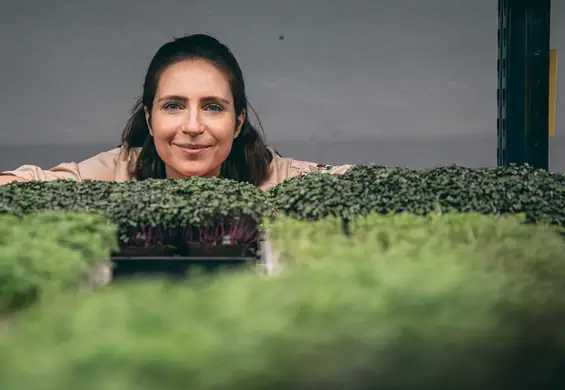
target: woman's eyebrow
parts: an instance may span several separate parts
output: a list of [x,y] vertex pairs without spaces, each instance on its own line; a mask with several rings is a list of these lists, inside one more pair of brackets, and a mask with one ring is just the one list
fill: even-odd
[[189,100],[185,97],[180,95],[166,95],[159,98],[158,101],[159,102],[167,100],[181,101],[185,101]]
[[226,105],[230,105],[230,101],[226,99],[216,96],[208,96],[201,99],[204,101],[218,101]]
[[[171,100],[185,102],[189,100],[187,97],[179,95],[166,95],[158,99],[158,103],[159,102],[167,100]],[[200,99],[203,101],[218,101],[228,106],[231,102],[229,100],[216,96],[207,96]]]

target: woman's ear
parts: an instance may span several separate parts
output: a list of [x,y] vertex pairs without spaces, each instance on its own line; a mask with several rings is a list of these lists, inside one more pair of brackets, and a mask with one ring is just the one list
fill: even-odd
[[245,121],[246,115],[246,110],[244,109],[242,109],[240,114],[236,117],[237,124],[235,133],[234,134],[234,139],[238,137],[241,132],[242,127]]
[[148,106],[144,106],[145,118],[147,126],[149,130],[149,134],[153,137],[153,133],[150,122],[150,113],[147,107]]

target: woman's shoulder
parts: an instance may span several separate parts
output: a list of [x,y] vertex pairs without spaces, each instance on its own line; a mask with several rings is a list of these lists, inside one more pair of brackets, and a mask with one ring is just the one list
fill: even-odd
[[133,169],[139,152],[139,148],[132,148],[130,149],[121,146],[102,152],[82,161],[78,164],[83,177],[101,180],[122,181],[128,181],[133,179]]
[[313,172],[316,172],[332,174],[345,174],[353,165],[331,165],[300,160],[281,156],[273,152],[274,157],[270,165],[269,173],[266,179],[259,187],[264,190],[268,190],[286,179]]

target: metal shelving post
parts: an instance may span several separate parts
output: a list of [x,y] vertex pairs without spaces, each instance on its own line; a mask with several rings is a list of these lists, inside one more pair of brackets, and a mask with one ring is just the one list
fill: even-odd
[[497,159],[499,167],[527,163],[537,168],[548,169],[549,161],[548,157],[549,93],[550,14],[551,0],[499,0],[498,5],[499,26],[498,33],[498,89],[497,93],[498,107],[497,133],[498,137]]

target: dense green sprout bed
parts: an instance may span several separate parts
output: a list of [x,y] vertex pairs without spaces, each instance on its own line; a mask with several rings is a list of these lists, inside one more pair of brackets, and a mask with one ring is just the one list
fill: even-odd
[[371,166],[355,166],[344,175],[334,176],[317,173],[289,179],[270,190],[273,204],[279,213],[306,220],[315,220],[329,215],[347,219],[372,212],[386,213],[409,212],[420,216],[435,212],[475,212],[492,215],[524,213],[528,222],[549,222],[565,228],[565,175],[527,166],[472,169],[454,165],[418,170],[393,167]]
[[278,214],[305,220],[315,220],[328,216],[335,216],[347,220],[373,212],[386,213],[409,212],[416,215],[424,215],[434,212],[475,212],[492,215],[524,213],[527,223],[548,222],[565,228],[565,175],[528,167],[470,169],[458,166],[449,166],[419,170],[373,166],[356,166],[343,175],[314,173],[289,179],[276,186],[266,194],[249,184],[218,178],[211,179],[193,178],[178,180],[151,180],[119,183],[90,181],[79,182],[65,181],[18,183],[0,187],[0,211],[20,215],[42,210],[64,210],[100,213],[109,217],[119,225],[120,244],[146,247],[194,244],[246,244],[258,242],[259,237],[258,226],[263,218],[272,216],[273,210]]
[[[558,388],[565,351],[561,331],[563,323],[562,298],[554,279],[527,270],[549,268],[560,274],[564,270],[559,260],[565,244],[548,226],[523,225],[519,218],[497,219],[479,216],[419,217],[404,215],[391,217],[375,216],[352,222],[352,236],[341,235],[339,220],[326,219],[313,224],[282,218],[269,224],[274,246],[282,253],[283,273],[268,279],[248,270],[180,284],[154,280],[112,286],[102,291],[61,296],[20,316],[17,326],[0,333],[0,389],[34,388],[39,390],[194,389],[439,389]],[[507,268],[509,248],[517,255],[514,265]],[[545,284],[538,295],[531,293]]]
[[101,215],[71,212],[65,213],[43,212],[19,218],[11,215],[0,215],[0,313],[23,308],[34,302],[52,297],[56,294],[77,287],[87,282],[89,273],[97,263],[108,261],[112,251],[117,249],[116,227]]
[[119,226],[119,238],[122,246],[132,245],[145,247],[186,245],[193,243],[216,244],[220,243],[237,244],[248,244],[257,242],[259,238],[258,225],[270,212],[265,193],[250,184],[219,178],[206,179],[196,177],[187,179],[169,180],[147,180],[139,182],[74,181],[62,180],[43,182],[15,183],[0,187],[0,212],[4,211],[16,215],[24,215],[44,210],[60,210],[98,213],[109,218]]

